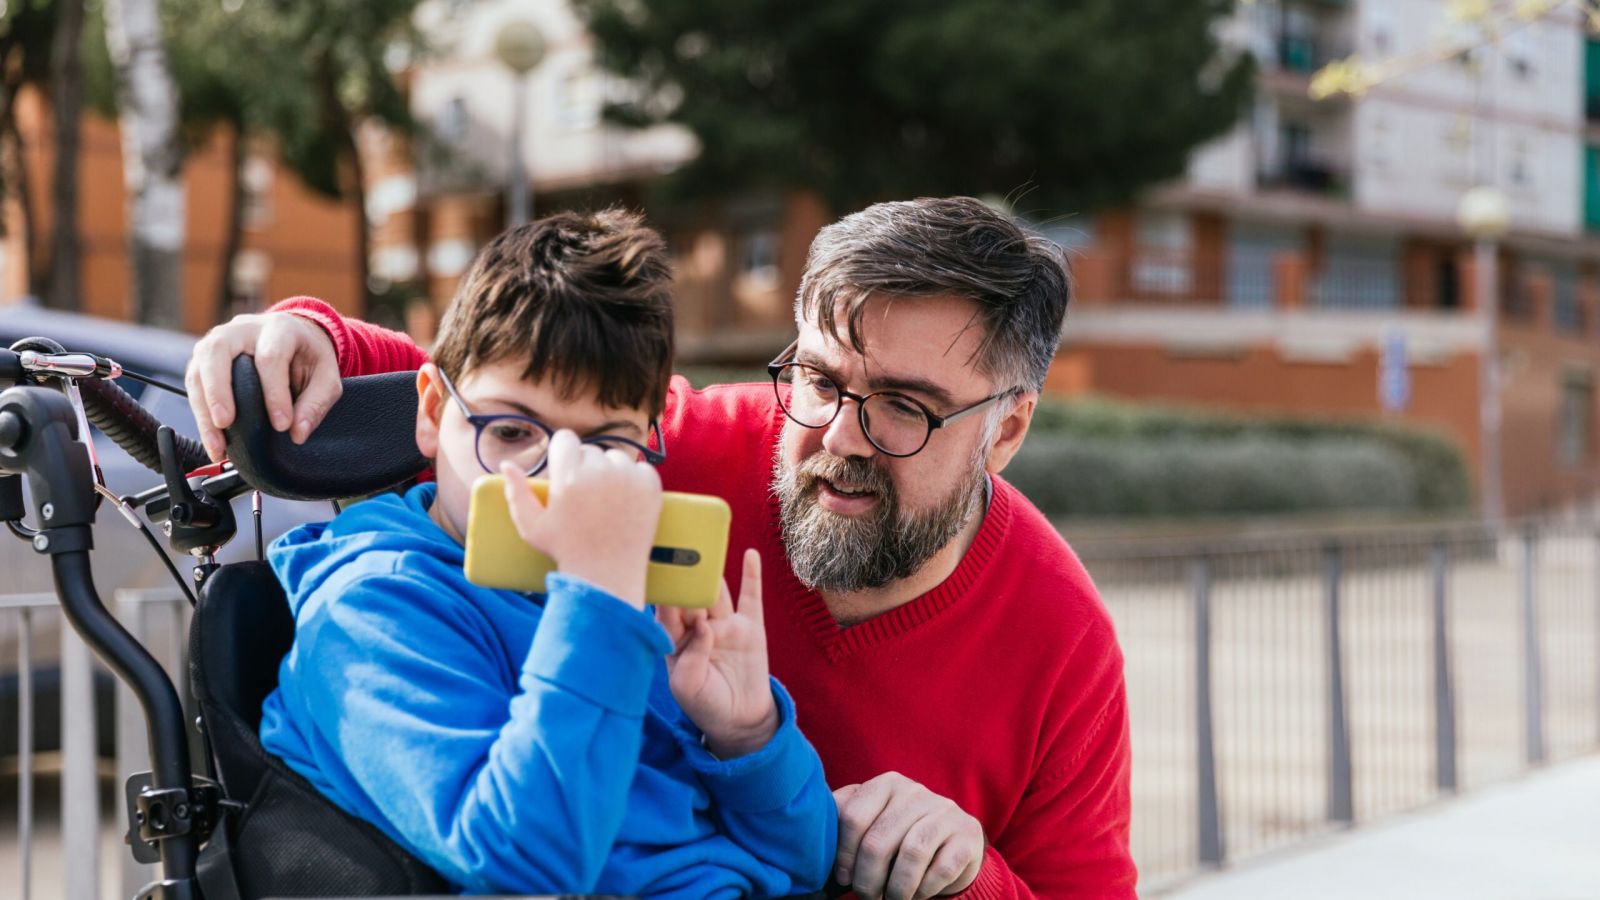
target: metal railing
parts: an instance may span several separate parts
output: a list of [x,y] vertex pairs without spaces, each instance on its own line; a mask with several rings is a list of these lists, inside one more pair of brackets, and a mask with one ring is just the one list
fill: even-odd
[[[102,891],[103,862],[109,856],[117,867],[115,897],[130,897],[156,876],[155,867],[135,864],[121,840],[126,828],[121,801],[102,803],[102,790],[109,782],[117,796],[128,774],[149,769],[145,723],[131,692],[119,684],[109,693],[97,689],[110,681],[85,644],[64,621],[54,593],[0,595],[0,664],[15,674],[15,694],[0,705],[16,710],[0,727],[0,735],[15,727],[15,743],[6,742],[15,766],[4,766],[4,778],[15,778],[15,813],[0,825],[0,896],[97,900],[107,892]],[[113,610],[121,623],[165,665],[189,708],[186,672],[188,604],[174,589],[116,591]],[[59,676],[59,713],[46,707],[43,685]],[[114,759],[102,759],[101,729],[114,731]],[[59,799],[39,794],[40,783],[60,781]]]
[[1156,886],[1325,831],[1364,822],[1600,747],[1600,530],[1593,525],[1542,521],[1495,534],[1473,525],[1193,543],[1087,544],[1079,548],[1117,625],[1126,660],[1133,753],[1133,846],[1143,885]]
[[[1116,623],[1125,655],[1133,747],[1133,850],[1148,888],[1321,833],[1423,805],[1438,797],[1514,776],[1529,768],[1600,748],[1600,525],[1545,521],[1495,533],[1470,525],[1177,542],[1082,543],[1078,546]],[[102,805],[96,755],[93,668],[87,649],[62,623],[52,594],[0,597],[0,649],[18,674],[18,781],[15,840],[0,830],[0,896],[97,898],[106,854],[120,861],[118,896],[129,896],[150,877],[121,847],[121,802]],[[39,674],[48,669],[51,632],[60,634],[62,799],[59,826],[43,816],[34,776]],[[174,592],[118,591],[116,614],[174,674],[184,672],[188,607]],[[146,767],[144,722],[125,690],[118,689],[115,782]]]

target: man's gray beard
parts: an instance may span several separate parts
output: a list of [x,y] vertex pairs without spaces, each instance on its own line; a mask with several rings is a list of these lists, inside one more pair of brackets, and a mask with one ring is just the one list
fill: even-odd
[[[984,470],[981,457],[973,460],[969,473],[947,497],[926,512],[903,513],[891,479],[872,459],[859,457],[838,458],[821,451],[787,469],[781,447],[788,440],[786,431],[774,468],[773,489],[779,501],[785,551],[793,571],[801,582],[819,592],[844,593],[877,588],[911,575],[956,537],[982,503]],[[863,517],[846,517],[821,507],[818,495],[822,478],[872,490],[877,494],[877,508]]]

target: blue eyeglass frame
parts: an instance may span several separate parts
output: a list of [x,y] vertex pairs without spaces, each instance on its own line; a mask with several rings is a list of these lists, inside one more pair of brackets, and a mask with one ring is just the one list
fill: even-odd
[[[553,439],[555,430],[545,423],[535,418],[513,414],[474,414],[460,395],[450,378],[442,369],[438,369],[440,380],[452,400],[475,430],[474,451],[481,468],[487,473],[496,474],[482,459],[480,447],[483,429],[495,423],[508,420],[532,425],[545,433],[548,441]],[[667,457],[666,445],[658,421],[653,416],[648,424],[659,451],[637,441],[617,435],[604,435],[581,439],[581,443],[606,448],[619,445],[638,451],[649,464],[658,466],[665,462]],[[531,477],[544,470],[548,462],[548,450],[544,458],[526,473]]]

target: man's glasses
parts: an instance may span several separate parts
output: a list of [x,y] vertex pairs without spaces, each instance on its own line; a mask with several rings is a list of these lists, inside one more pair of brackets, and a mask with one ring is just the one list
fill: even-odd
[[[817,429],[830,425],[839,414],[846,399],[857,402],[860,427],[870,443],[879,451],[891,457],[908,457],[922,451],[935,429],[942,428],[1015,392],[1010,388],[945,415],[937,415],[917,399],[895,391],[883,391],[862,395],[846,390],[823,372],[809,365],[793,361],[797,341],[768,365],[778,403],[789,418],[802,427]],[[791,388],[786,395],[782,388],[785,384]]]
[[[484,471],[493,474],[498,473],[502,462],[510,461],[530,476],[537,475],[545,466],[554,429],[536,419],[512,414],[478,415],[471,411],[449,378],[441,369],[440,380],[452,400],[475,430],[476,456]],[[608,450],[615,449],[639,455],[653,465],[660,465],[666,458],[665,444],[657,421],[652,419],[649,426],[658,450],[618,435],[597,435],[582,439],[582,443]]]

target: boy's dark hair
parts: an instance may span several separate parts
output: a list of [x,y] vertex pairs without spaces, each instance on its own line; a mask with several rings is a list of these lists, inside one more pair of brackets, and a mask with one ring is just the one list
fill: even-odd
[[645,409],[654,417],[662,412],[671,372],[674,348],[670,264],[664,240],[635,213],[612,209],[595,213],[561,213],[503,232],[479,252],[459,285],[441,326],[432,359],[450,376],[459,379],[477,367],[509,359],[526,359],[523,377],[534,381],[550,379],[564,400],[591,389],[607,407]]

